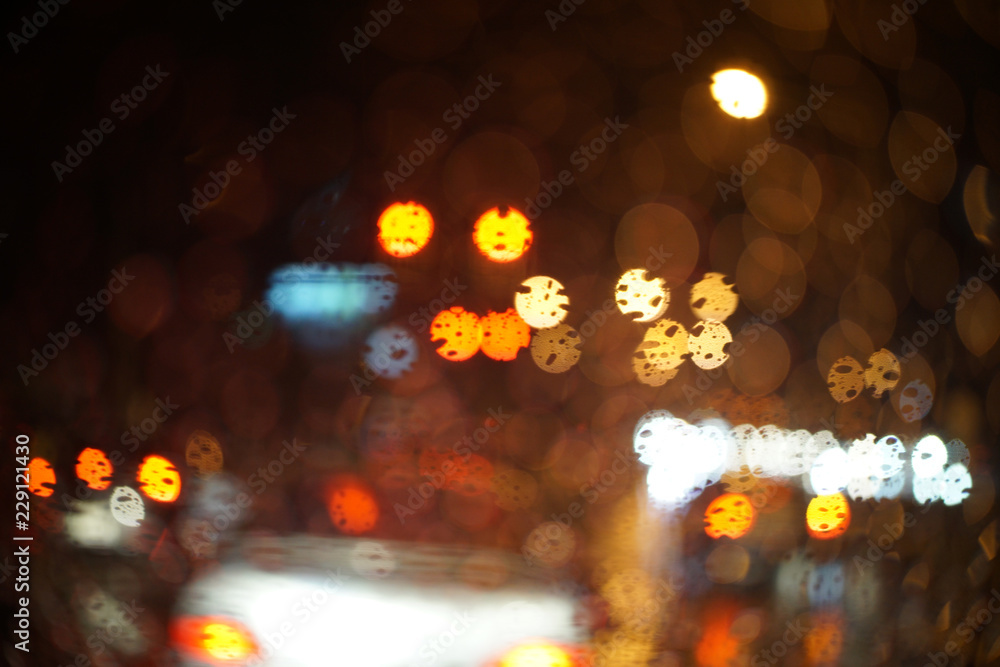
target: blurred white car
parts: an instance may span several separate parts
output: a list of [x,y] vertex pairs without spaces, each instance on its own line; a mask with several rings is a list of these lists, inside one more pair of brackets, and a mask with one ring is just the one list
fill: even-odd
[[223,563],[200,575],[183,589],[172,619],[171,636],[182,666],[195,667],[226,665],[265,665],[269,667],[303,667],[341,665],[356,667],[407,667],[436,665],[441,667],[520,666],[568,667],[585,664],[587,629],[576,622],[581,616],[581,603],[568,587],[526,564],[519,555],[475,548],[301,536],[246,538],[236,552]]

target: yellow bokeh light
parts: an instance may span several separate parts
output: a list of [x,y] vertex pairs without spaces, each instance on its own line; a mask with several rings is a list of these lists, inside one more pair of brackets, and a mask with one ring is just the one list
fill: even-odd
[[206,624],[202,632],[201,647],[216,660],[234,662],[242,662],[252,655],[254,651],[254,646],[251,640],[237,628],[225,623],[215,622]]
[[711,94],[725,113],[737,118],[755,118],[760,116],[764,111],[767,105],[767,91],[761,79],[743,70],[735,69],[727,69],[715,73],[712,78]]
[[527,251],[532,242],[533,236],[528,219],[517,209],[506,207],[496,207],[483,213],[475,223],[473,237],[475,245],[487,258],[495,262],[505,263],[517,260]]
[[386,208],[378,219],[378,240],[383,249],[390,255],[400,258],[409,257],[421,251],[431,239],[434,229],[433,217],[424,206],[411,201],[405,204],[397,202]]
[[557,646],[542,643],[520,646],[507,653],[501,662],[499,667],[572,667],[573,662],[567,652]]
[[140,490],[148,497],[155,501],[169,503],[175,502],[181,492],[181,478],[178,471],[171,461],[159,455],[149,455],[142,461],[137,474],[137,479],[140,484]]
[[754,525],[756,518],[756,512],[748,497],[738,493],[728,493],[715,498],[709,505],[705,512],[705,531],[708,536],[714,539],[718,539],[723,536],[736,539],[748,533]]
[[850,524],[850,508],[847,500],[843,494],[837,493],[814,497],[807,506],[806,515],[806,522],[807,530],[810,536],[817,539],[830,539],[838,537],[845,533]]

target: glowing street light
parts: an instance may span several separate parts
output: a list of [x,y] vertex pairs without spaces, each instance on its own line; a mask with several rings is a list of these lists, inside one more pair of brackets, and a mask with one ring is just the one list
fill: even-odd
[[727,69],[715,73],[712,78],[711,92],[713,97],[727,114],[737,118],[755,118],[760,116],[764,111],[767,105],[767,91],[760,78],[743,70],[735,69]]

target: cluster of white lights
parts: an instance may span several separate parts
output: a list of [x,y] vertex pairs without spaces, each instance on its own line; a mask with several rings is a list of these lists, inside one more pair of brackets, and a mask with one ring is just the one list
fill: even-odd
[[900,438],[890,435],[877,439],[871,433],[844,446],[828,431],[790,430],[771,425],[758,427],[748,424],[732,426],[721,419],[709,419],[692,424],[664,410],[652,410],[641,417],[634,430],[633,444],[640,461],[650,466],[647,479],[648,493],[656,504],[669,508],[680,508],[692,501],[707,487],[718,482],[726,472],[754,475],[759,478],[800,478],[805,489],[819,496],[842,492],[857,501],[900,498],[909,481],[910,496],[920,504],[941,500],[947,505],[957,505],[967,496],[972,484],[967,446],[957,439],[946,444],[935,435],[923,436],[909,452]]

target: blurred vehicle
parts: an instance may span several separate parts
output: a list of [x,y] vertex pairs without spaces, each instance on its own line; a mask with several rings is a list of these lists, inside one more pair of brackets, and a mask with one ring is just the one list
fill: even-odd
[[264,665],[276,667],[305,667],[334,664],[380,667],[411,667],[416,665],[509,667],[535,665],[567,667],[583,664],[587,630],[576,623],[583,609],[576,596],[541,569],[533,568],[515,554],[479,548],[305,536],[247,537],[220,565],[193,579],[181,593],[172,619],[171,636],[182,666],[195,667],[226,665]]

